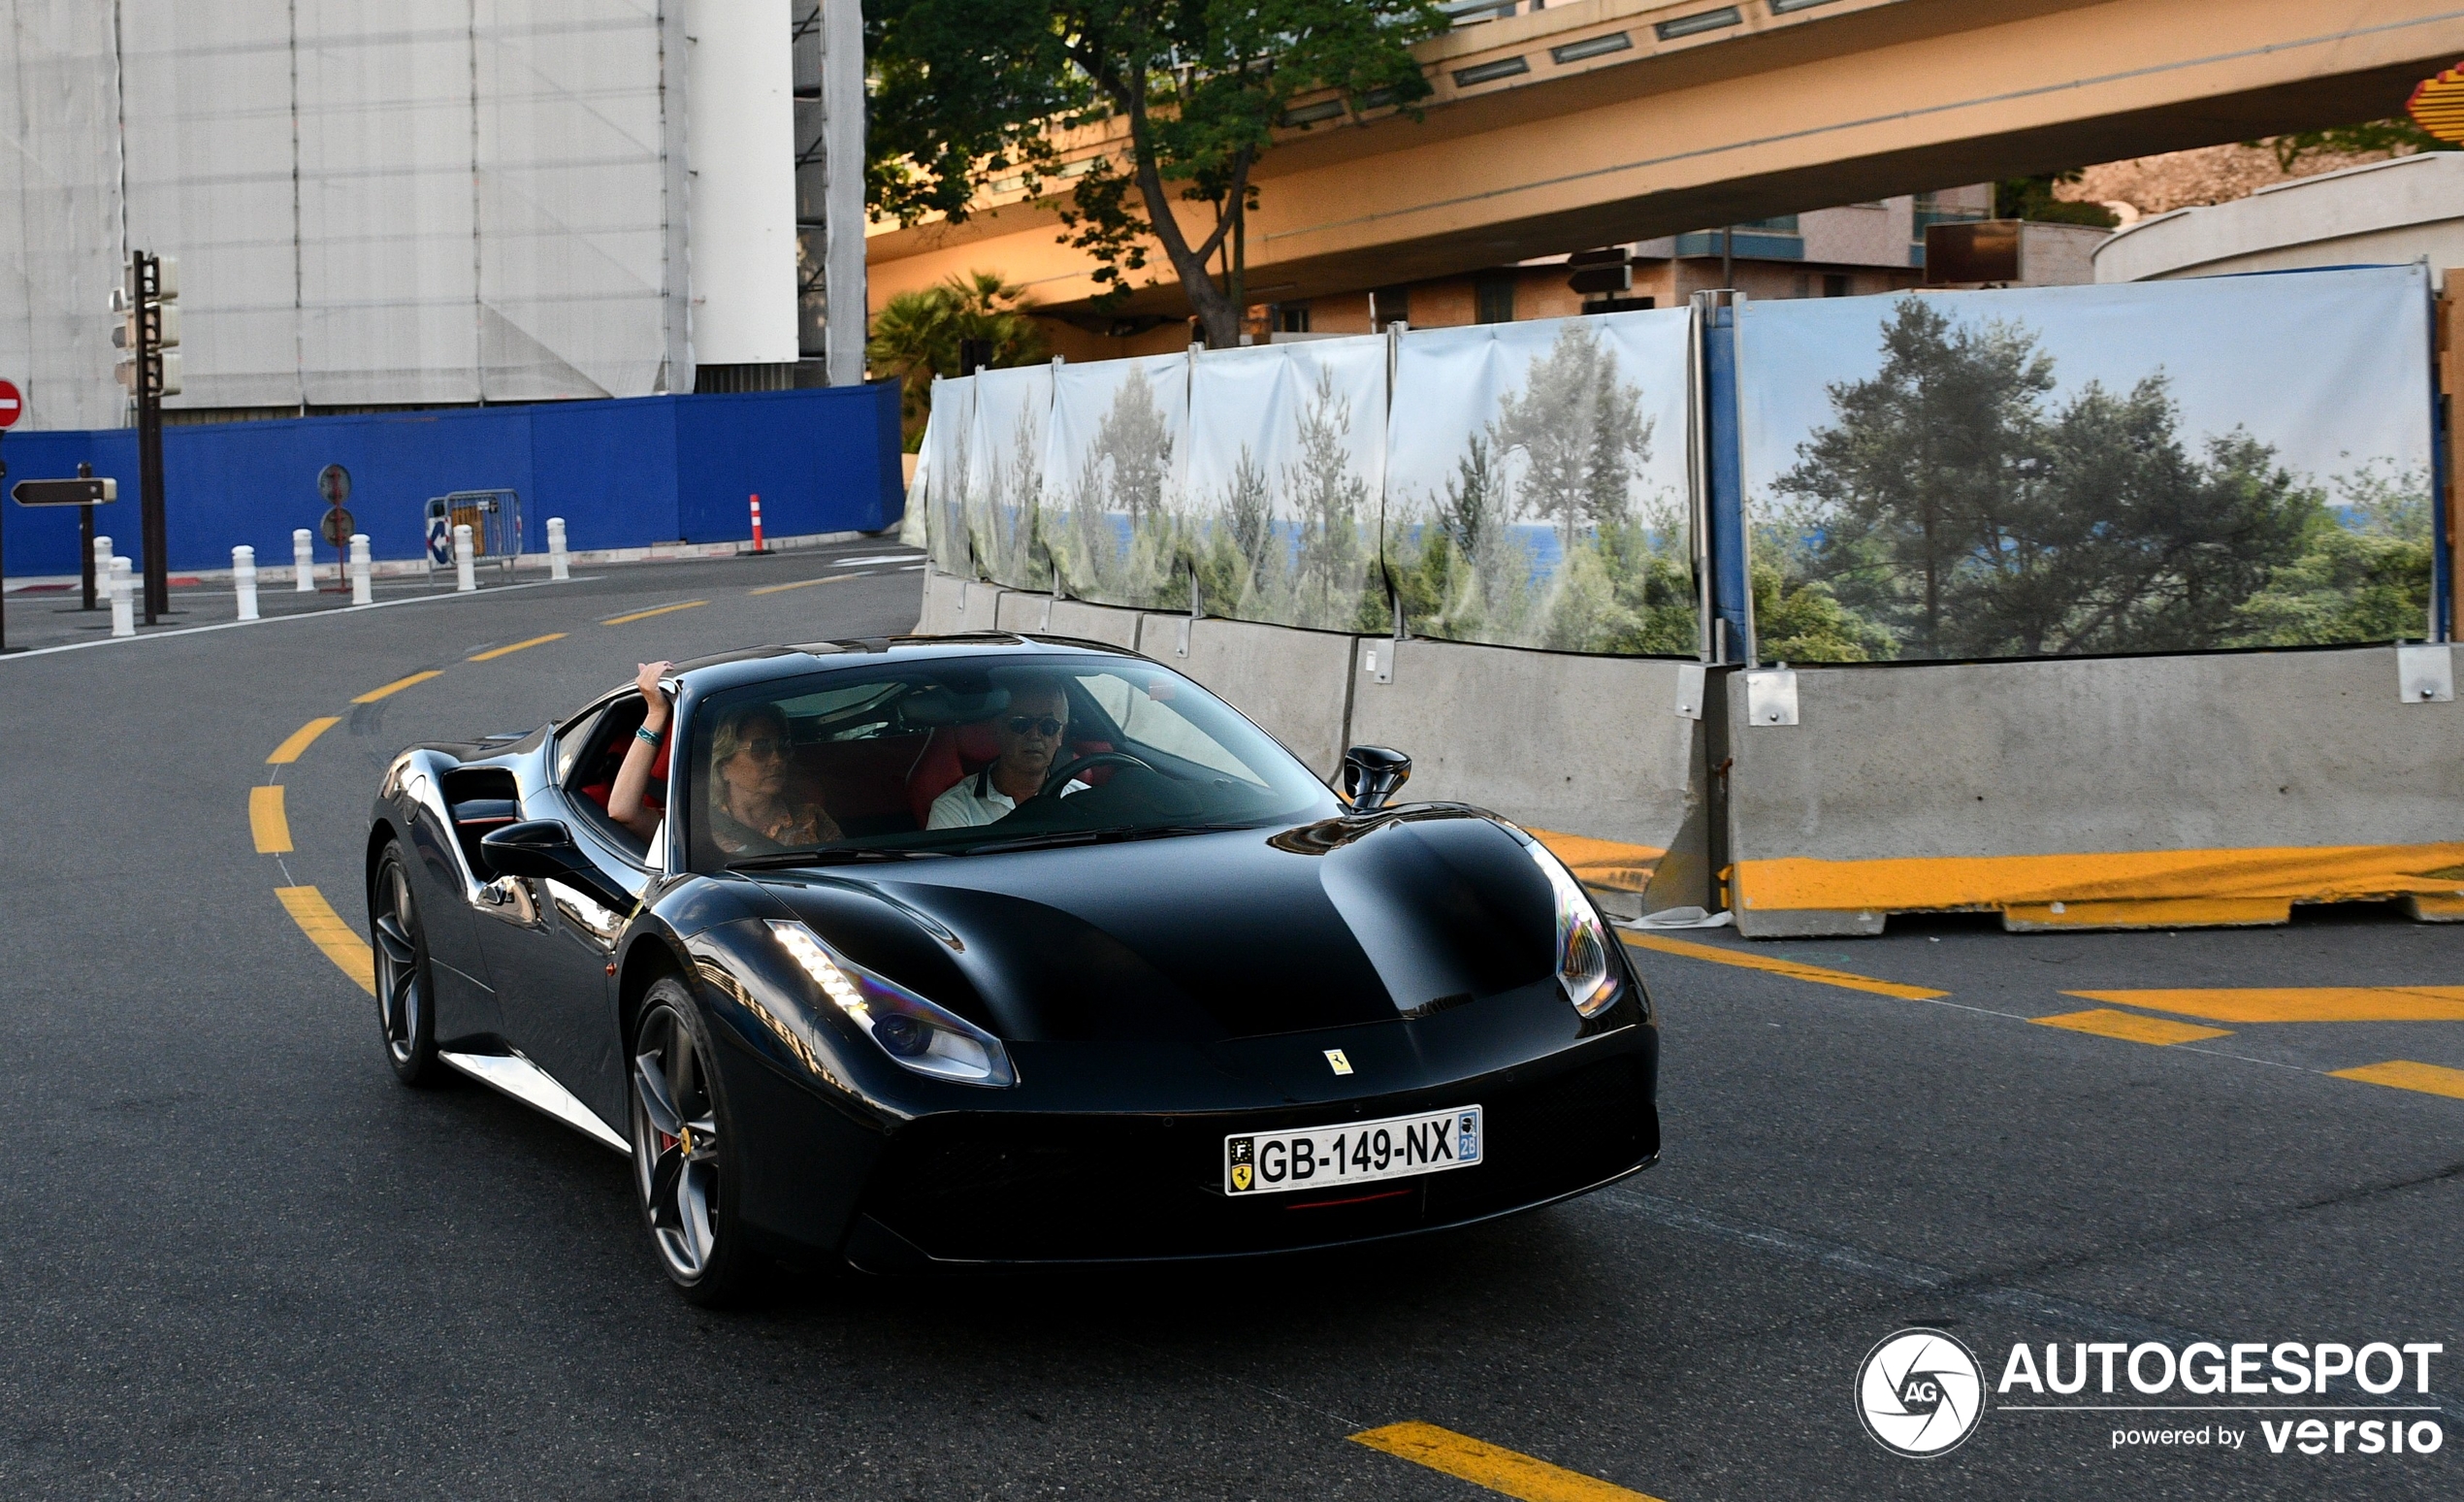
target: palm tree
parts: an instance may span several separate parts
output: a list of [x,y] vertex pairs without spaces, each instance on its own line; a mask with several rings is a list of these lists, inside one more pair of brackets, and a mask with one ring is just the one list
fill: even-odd
[[1044,330],[1032,314],[1033,299],[1019,285],[1004,282],[997,274],[979,270],[928,287],[892,296],[873,319],[866,353],[871,375],[899,378],[902,389],[901,411],[904,447],[917,449],[929,412],[932,377],[958,376],[961,341],[982,341],[990,344],[992,367],[1029,365],[1048,357]]

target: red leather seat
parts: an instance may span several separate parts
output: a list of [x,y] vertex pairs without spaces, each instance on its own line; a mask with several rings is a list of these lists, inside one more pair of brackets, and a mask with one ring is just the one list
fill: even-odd
[[[670,747],[663,741],[652,764],[649,784],[644,793],[645,804],[664,811],[665,786],[670,767]],[[612,787],[612,779],[584,786],[577,791],[595,802],[603,810],[607,809]]]
[[[982,721],[935,729],[907,778],[908,804],[920,830],[926,825],[932,803],[946,791],[993,761],[999,752],[990,721]],[[1070,741],[1065,759],[1112,750],[1111,742],[1103,740]],[[1085,776],[1090,786],[1102,785],[1113,768],[1105,767],[1091,769]]]

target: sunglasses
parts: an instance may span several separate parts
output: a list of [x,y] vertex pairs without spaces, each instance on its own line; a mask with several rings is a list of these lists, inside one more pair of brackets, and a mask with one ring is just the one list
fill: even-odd
[[748,755],[760,760],[782,758],[787,755],[787,743],[775,738],[763,737],[741,741],[737,747],[738,754]]
[[1066,722],[1050,716],[1021,716],[1010,717],[1006,722],[1007,729],[1014,735],[1022,735],[1036,733],[1047,737],[1057,737],[1065,727]]

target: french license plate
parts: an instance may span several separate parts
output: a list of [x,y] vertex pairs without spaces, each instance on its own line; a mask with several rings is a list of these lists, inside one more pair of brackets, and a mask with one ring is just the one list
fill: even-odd
[[1267,1133],[1228,1135],[1225,1140],[1224,1191],[1230,1195],[1249,1195],[1313,1190],[1419,1175],[1475,1165],[1480,1161],[1484,1146],[1482,1107],[1475,1105],[1334,1126]]

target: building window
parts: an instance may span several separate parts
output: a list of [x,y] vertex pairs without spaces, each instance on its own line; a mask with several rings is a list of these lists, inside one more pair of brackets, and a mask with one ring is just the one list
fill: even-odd
[[1389,324],[1398,322],[1409,323],[1410,313],[1410,296],[1408,287],[1398,285],[1376,289],[1371,295],[1371,308],[1373,331],[1381,331]]
[[1270,309],[1270,325],[1273,333],[1310,333],[1310,307],[1306,304],[1279,304]]
[[1478,277],[1475,282],[1475,321],[1483,324],[1514,321],[1514,297],[1517,278],[1510,274]]
[[1823,278],[1823,295],[1828,298],[1851,296],[1851,278],[1845,274],[1826,274]]

